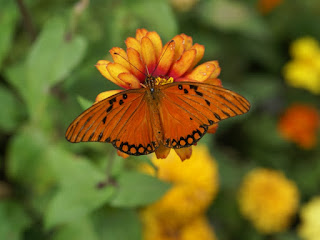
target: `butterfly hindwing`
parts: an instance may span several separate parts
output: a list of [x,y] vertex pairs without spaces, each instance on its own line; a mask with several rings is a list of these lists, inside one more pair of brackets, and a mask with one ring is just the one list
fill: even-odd
[[100,101],[93,105],[74,120],[67,129],[66,136],[67,140],[71,142],[108,142],[112,143],[114,147],[123,152],[132,155],[138,155],[147,154],[153,152],[158,146],[151,123],[149,108],[145,99],[145,95],[146,89],[138,89],[136,90],[127,90]]
[[208,129],[208,127],[224,119],[245,113],[249,110],[250,106],[249,102],[243,97],[238,94],[231,91],[215,85],[203,83],[185,82],[177,82],[171,84],[163,85],[161,89],[162,97],[159,106],[160,115],[163,127],[164,137],[163,143],[167,147],[180,148],[190,146],[194,144],[205,134]]

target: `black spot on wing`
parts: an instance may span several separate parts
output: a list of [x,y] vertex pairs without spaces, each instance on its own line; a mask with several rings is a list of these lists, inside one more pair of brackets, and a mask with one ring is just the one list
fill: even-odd
[[195,93],[200,96],[203,96],[203,93],[195,90]]
[[103,136],[103,132],[101,132],[98,137],[98,141],[100,141]]
[[215,113],[214,112],[214,116],[219,120],[221,120],[221,118],[219,114]]
[[112,110],[113,106],[114,105],[110,105],[106,110],[107,114],[108,113]]
[[194,85],[190,85],[190,89],[194,89],[196,92],[198,88],[198,86]]
[[107,117],[105,116],[102,120],[103,124],[107,123],[106,122]]
[[116,98],[116,97],[109,100],[109,104],[111,104],[112,105],[115,101],[116,103]]
[[91,140],[94,135],[94,132],[93,132],[88,139],[88,141],[92,141]]

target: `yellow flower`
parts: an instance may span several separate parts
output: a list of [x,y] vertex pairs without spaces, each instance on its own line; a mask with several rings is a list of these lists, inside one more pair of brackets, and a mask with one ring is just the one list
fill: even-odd
[[302,88],[306,89],[315,94],[320,94],[320,47],[318,42],[314,38],[308,37],[304,37],[293,42],[290,49],[290,53],[293,59],[287,63],[284,67],[284,77],[289,85],[298,88]]
[[155,218],[152,212],[145,212],[142,216],[142,221],[144,226],[143,231],[143,239],[146,240],[206,240],[216,240],[216,237],[212,228],[208,222],[205,216],[203,215],[198,216],[187,224],[177,227],[171,227]]
[[186,12],[191,10],[199,1],[200,0],[172,0],[171,1],[170,0],[172,7],[178,11],[182,12]]
[[261,168],[253,170],[246,175],[240,188],[238,201],[239,201],[240,210],[244,217],[251,221],[257,230],[266,234],[284,231],[288,226],[292,217],[296,213],[299,202],[299,193],[295,183],[287,179],[282,172],[278,171]]
[[[125,42],[127,47],[126,51],[116,46],[110,50],[113,62],[106,60],[99,60],[96,65],[97,68],[104,77],[123,88],[128,89],[135,89],[144,87],[144,83],[147,75],[157,76],[158,84],[164,84],[182,81],[205,82],[216,85],[221,86],[221,81],[217,78],[221,70],[217,61],[212,61],[206,62],[194,68],[204,55],[205,46],[193,42],[192,38],[184,34],[177,35],[170,41],[163,46],[160,36],[155,32],[150,32],[145,29],[137,29],[135,38],[131,37],[127,38]],[[182,160],[190,158],[192,151],[192,146],[175,150]],[[114,90],[100,93],[96,98],[96,102],[100,101],[124,90]],[[169,154],[170,148],[160,147],[154,151],[158,158],[165,158]],[[216,132],[217,123],[208,128],[207,132],[212,133]],[[119,151],[118,154],[124,157],[129,156]]]
[[307,105],[301,104],[296,103],[289,107],[286,111],[281,117],[278,124],[278,129],[281,134],[284,138],[297,144],[301,147],[305,149],[309,149],[313,148],[316,144],[317,140],[317,131],[320,126],[320,116],[316,108]]
[[[155,165],[158,168],[157,173],[158,178],[173,184],[172,188],[157,202],[148,207],[154,209],[153,212],[161,219],[166,222],[183,223],[188,222],[191,218],[204,212],[212,201],[216,194],[218,189],[218,176],[217,165],[213,158],[211,157],[207,147],[200,145],[194,150],[192,157],[188,160],[181,162],[179,158],[176,154],[172,153],[165,159],[159,160],[154,157],[152,160]],[[142,171],[154,175],[156,174],[149,165],[144,165]]]
[[301,223],[298,229],[298,233],[301,238],[305,240],[318,240],[320,235],[320,196],[314,198],[308,203],[302,207],[300,215],[301,217]]

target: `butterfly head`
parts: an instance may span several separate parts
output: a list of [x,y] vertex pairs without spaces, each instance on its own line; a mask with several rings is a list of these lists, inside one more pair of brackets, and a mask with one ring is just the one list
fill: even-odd
[[149,88],[150,88],[151,92],[153,92],[156,86],[161,85],[169,84],[174,82],[174,79],[172,77],[162,76],[155,77],[150,75],[147,75],[145,82],[145,86]]

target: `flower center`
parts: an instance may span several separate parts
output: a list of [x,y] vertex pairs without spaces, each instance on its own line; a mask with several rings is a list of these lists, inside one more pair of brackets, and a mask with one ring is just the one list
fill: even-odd
[[160,77],[156,77],[155,80],[155,84],[158,85],[163,85],[171,83],[175,82],[174,81],[173,77],[158,76]]

